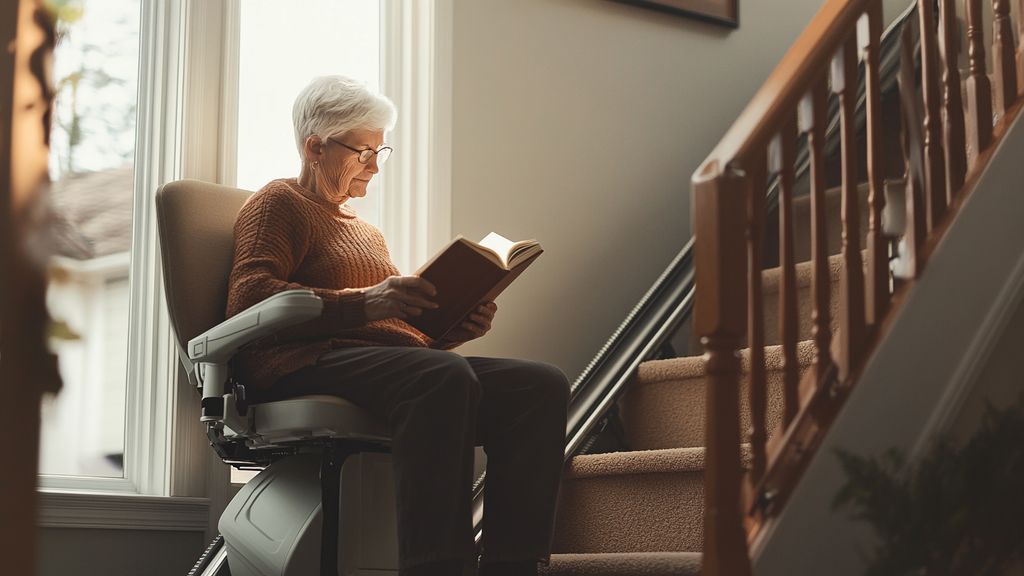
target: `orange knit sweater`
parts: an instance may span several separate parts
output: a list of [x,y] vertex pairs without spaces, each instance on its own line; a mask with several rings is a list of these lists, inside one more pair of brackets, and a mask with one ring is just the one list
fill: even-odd
[[230,317],[274,294],[289,289],[311,288],[325,303],[321,316],[250,344],[234,358],[234,370],[240,381],[251,389],[265,390],[283,376],[314,363],[326,351],[337,347],[379,345],[427,347],[436,344],[432,339],[400,319],[366,320],[362,289],[374,285],[399,272],[391,260],[382,234],[377,228],[359,218],[347,207],[314,198],[301,188],[294,179],[273,180],[248,199],[240,211],[234,230],[234,260],[230,276],[226,315]]

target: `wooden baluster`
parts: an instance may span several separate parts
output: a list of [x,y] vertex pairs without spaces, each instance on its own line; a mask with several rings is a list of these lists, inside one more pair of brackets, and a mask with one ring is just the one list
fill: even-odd
[[927,211],[927,220],[928,230],[932,231],[939,225],[946,208],[945,162],[942,146],[941,98],[938,85],[939,73],[937,50],[937,37],[933,19],[932,0],[918,0],[918,7],[922,70],[922,89],[925,109],[924,124],[925,173],[924,188]]
[[955,0],[942,0],[941,27],[941,41],[940,46],[943,65],[944,117],[944,142],[946,173],[946,191],[947,203],[952,202],[955,194],[961,190],[965,180],[967,165],[965,134],[965,124],[961,91],[961,80],[958,66],[959,48]]
[[751,422],[750,440],[753,454],[752,477],[758,479],[763,475],[766,464],[766,438],[767,382],[765,365],[763,297],[762,280],[764,256],[763,252],[766,215],[765,201],[766,167],[765,158],[761,156],[752,161],[748,174],[750,185],[747,210],[748,284],[748,342],[750,353],[750,369],[748,395],[750,404]]
[[827,94],[827,78],[823,75],[811,88],[800,104],[799,117],[799,132],[808,134],[807,147],[810,153],[811,237],[812,280],[811,291],[811,332],[814,345],[814,355],[811,368],[819,385],[823,382],[824,375],[831,365],[830,290],[831,281],[827,243],[824,157]]
[[841,120],[842,190],[841,210],[842,226],[842,272],[840,284],[839,321],[839,332],[840,346],[837,360],[840,380],[845,380],[852,368],[860,359],[865,337],[864,283],[863,268],[859,240],[858,192],[856,163],[857,151],[855,107],[857,96],[857,47],[855,34],[851,34],[832,61],[832,89],[839,97]]
[[901,33],[899,82],[902,116],[903,147],[906,183],[905,202],[906,213],[903,250],[900,255],[901,265],[901,278],[917,278],[923,268],[922,252],[926,235],[925,210],[921,185],[923,181],[923,170],[921,125],[918,109],[913,61],[913,43],[912,28],[907,24]]
[[740,506],[741,463],[740,457],[739,409],[740,350],[746,318],[744,270],[747,254],[742,231],[746,228],[746,194],[751,192],[737,173],[727,168],[725,174],[715,179],[702,181],[695,177],[693,192],[695,212],[703,216],[695,221],[696,251],[695,263],[696,289],[695,327],[706,352],[706,446],[704,540],[702,575],[707,576],[750,576],[751,570]]
[[796,126],[792,119],[784,123],[783,129],[773,139],[769,155],[769,173],[779,174],[779,242],[780,264],[779,299],[779,332],[782,345],[783,392],[784,404],[783,424],[787,426],[795,417],[799,408],[798,396],[799,366],[797,358],[798,322],[796,275],[794,244],[794,227],[792,209],[795,182],[794,167],[796,159]]
[[1017,63],[1018,95],[1024,96],[1024,0],[1018,0],[1017,22],[1018,28],[1018,48],[1016,57]]
[[867,131],[867,170],[869,186],[868,209],[867,258],[866,323],[876,326],[885,315],[889,304],[888,241],[882,236],[882,212],[885,206],[883,149],[882,112],[879,73],[879,51],[882,21],[882,6],[880,2],[874,2],[858,23],[860,42],[865,63],[865,78]]
[[1004,116],[1011,106],[1015,103],[1018,89],[1017,82],[1014,41],[1010,16],[1010,9],[1009,0],[993,0],[993,70],[994,112],[997,118]]
[[979,155],[990,145],[992,138],[992,110],[991,87],[986,68],[981,0],[967,0],[967,29],[969,64],[969,75],[966,83],[967,91],[967,111],[966,127],[968,150],[968,155],[972,165]]

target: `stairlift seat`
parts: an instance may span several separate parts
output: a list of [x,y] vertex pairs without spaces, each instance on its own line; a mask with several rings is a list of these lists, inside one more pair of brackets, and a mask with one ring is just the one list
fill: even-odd
[[309,395],[250,406],[254,447],[261,443],[279,444],[321,438],[346,438],[390,443],[390,435],[383,423],[349,401],[338,397],[326,395]]

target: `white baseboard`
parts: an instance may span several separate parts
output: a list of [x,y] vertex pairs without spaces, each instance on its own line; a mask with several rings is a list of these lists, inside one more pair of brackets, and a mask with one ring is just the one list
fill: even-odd
[[190,531],[203,532],[207,529],[209,501],[205,498],[139,496],[141,495],[102,494],[40,491],[38,526],[45,528],[76,528],[175,531]]

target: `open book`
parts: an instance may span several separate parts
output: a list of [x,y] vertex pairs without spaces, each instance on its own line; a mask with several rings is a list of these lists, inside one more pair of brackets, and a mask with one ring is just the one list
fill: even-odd
[[435,301],[440,305],[436,310],[425,309],[420,316],[409,318],[407,322],[432,338],[439,339],[462,322],[464,317],[481,303],[493,300],[544,251],[536,240],[512,241],[492,232],[478,243],[459,235],[414,273],[434,284],[438,292]]

